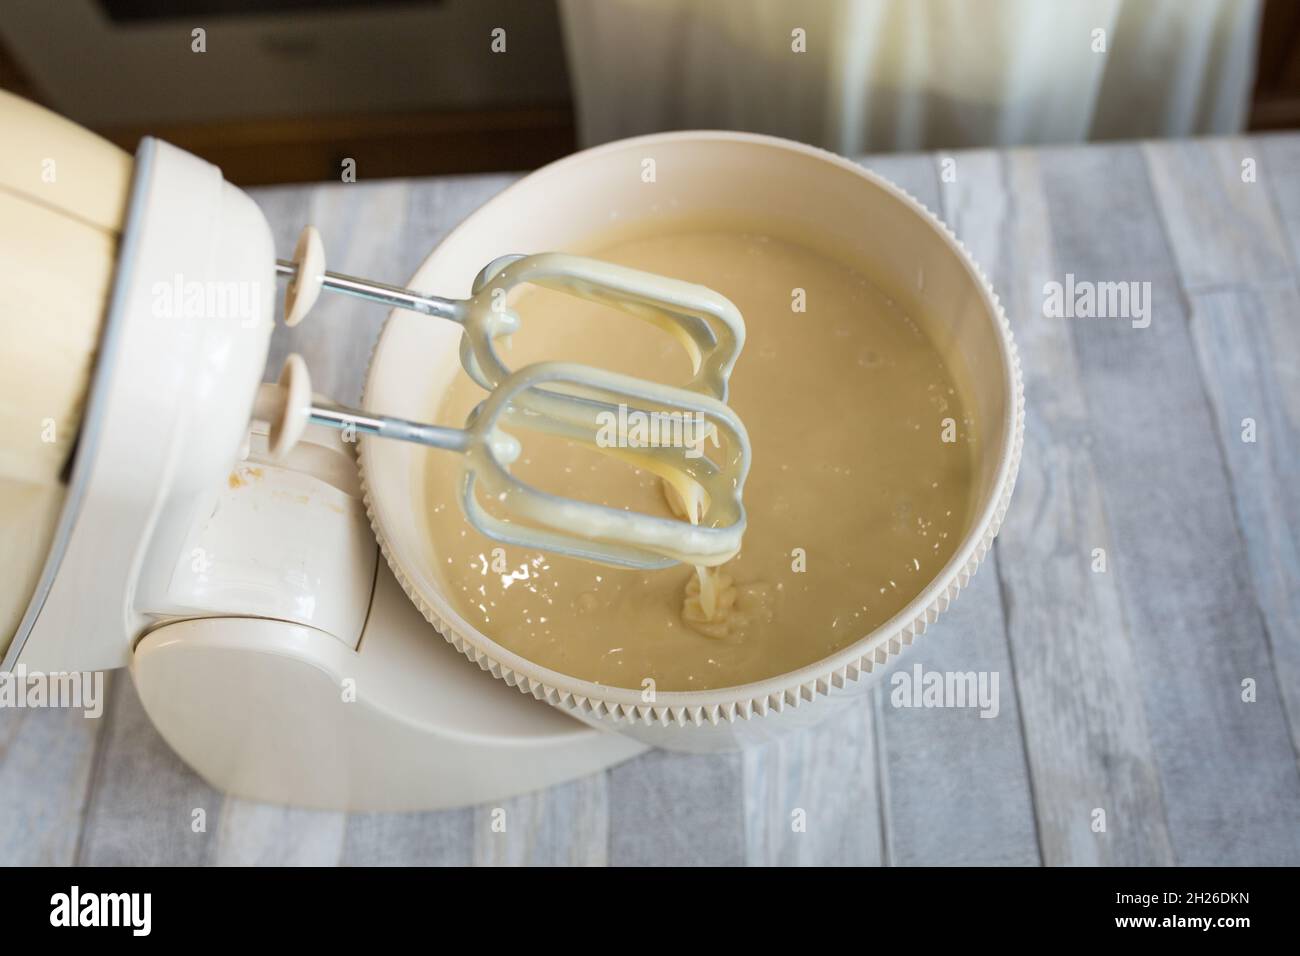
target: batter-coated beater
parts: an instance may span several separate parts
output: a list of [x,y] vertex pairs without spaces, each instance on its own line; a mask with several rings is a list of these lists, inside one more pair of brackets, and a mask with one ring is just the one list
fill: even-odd
[[[314,402],[305,364],[296,354],[287,359],[278,385],[262,391],[253,416],[271,422],[271,453],[284,454],[311,423],[463,453],[467,457],[461,503],[472,525],[495,540],[625,567],[654,569],[680,562],[709,567],[729,560],[739,549],[746,521],[742,498],[751,452],[743,423],[726,404],[729,377],[745,341],[744,321],[732,302],[705,287],[585,257],[556,253],[502,256],[488,264],[477,277],[468,300],[454,300],[326,271],[320,234],[311,226],[303,230],[292,260],[277,260],[277,273],[290,277],[285,300],[286,323],[298,324],[324,289],[461,324],[461,363],[467,373],[490,394],[461,429],[399,419],[339,405]],[[522,284],[534,284],[604,304],[661,327],[678,339],[691,357],[693,377],[681,388],[572,363],[543,362],[512,372],[501,359],[495,345],[520,328],[520,316],[506,304],[509,291]],[[685,501],[694,502],[689,519],[656,516],[549,494],[514,477],[509,469],[520,453],[519,440],[502,425],[551,433],[610,453],[659,476]],[[608,424],[629,408],[698,424],[696,442],[634,447],[608,441]],[[708,438],[718,451],[711,457],[703,453]]]

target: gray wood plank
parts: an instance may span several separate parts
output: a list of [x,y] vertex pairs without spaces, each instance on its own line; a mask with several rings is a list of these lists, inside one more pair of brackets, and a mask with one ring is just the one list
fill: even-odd
[[878,865],[886,861],[882,830],[882,807],[876,741],[877,723],[873,698],[870,694],[844,702],[839,711],[814,727],[743,752],[745,860],[749,865]]
[[[1298,190],[1272,162],[1261,162],[1259,142],[1236,139],[1206,143],[1161,143],[1144,146],[1160,211],[1169,227],[1169,236],[1189,302],[1192,340],[1214,410],[1216,426],[1229,473],[1238,522],[1243,530],[1256,597],[1262,610],[1294,747],[1300,752],[1300,506],[1300,384],[1300,307],[1291,248],[1273,196],[1289,203]],[[1187,208],[1198,209],[1197,219],[1249,223],[1251,234],[1262,238],[1242,256],[1238,228],[1186,228]],[[1184,158],[1189,149],[1220,157],[1218,163],[1191,163]],[[1240,156],[1256,160],[1256,180],[1243,182]],[[1213,286],[1202,282],[1205,263],[1217,263]],[[1255,441],[1243,441],[1243,422],[1254,421]]]
[[[103,731],[102,752],[97,759],[77,862],[86,865],[193,865],[213,862],[224,797],[184,764],[159,735],[145,713],[130,678],[123,672],[112,684]],[[196,831],[196,811],[202,811],[202,831]]]
[[[1268,200],[1266,179],[1282,171],[1262,168],[1254,143],[1239,137],[1210,140],[1179,140],[1144,144],[1143,149],[1152,188],[1167,231],[1182,286],[1190,292],[1227,284],[1293,283],[1286,239]],[[1242,164],[1254,162],[1253,172]]]
[[1293,277],[1297,276],[1297,266],[1300,262],[1300,189],[1295,186],[1296,169],[1300,169],[1300,135],[1293,134],[1250,137],[1250,152],[1258,158],[1258,179],[1271,199],[1288,242]]
[[[1111,562],[1131,632],[1176,861],[1185,864],[1297,863],[1300,859],[1300,783],[1260,615],[1249,578],[1246,550],[1233,510],[1225,463],[1214,429],[1189,332],[1185,306],[1140,149],[1132,145],[1044,151],[1041,164],[1058,268],[1083,281],[1150,281],[1154,315],[1149,329],[1133,329],[1127,320],[1069,319],[1094,438],[1093,450],[1113,544]],[[1240,682],[1248,676],[1259,680],[1259,702],[1243,704]]]
[[608,771],[609,831],[609,864],[620,866],[740,865],[746,862],[742,757],[739,753],[704,755],[652,751]]
[[[1044,283],[1062,278],[1052,252],[1051,231],[1038,154],[1018,151],[1010,154],[958,153],[955,182],[947,186],[947,217],[1000,293],[1021,352],[1027,411],[1025,445],[1015,498],[994,550],[1003,593],[1044,863],[1052,865],[1115,864],[1169,864],[1172,860],[1159,779],[1141,700],[1141,684],[1113,570],[1092,571],[1093,549],[1113,550],[1098,485],[1087,410],[1066,320],[1046,319],[1042,313]],[[1105,811],[1105,832],[1093,831],[1096,809]]]
[[474,815],[474,861],[476,865],[504,865],[581,866],[604,865],[608,860],[609,815],[607,775],[602,772],[565,784],[477,808]]
[[[888,860],[899,865],[937,865],[979,861],[988,863],[1029,864],[1039,860],[1028,773],[1006,631],[998,585],[997,555],[990,554],[967,590],[937,624],[921,638],[898,665],[910,679],[917,665],[928,671],[997,674],[1000,703],[996,718],[981,718],[975,710],[898,708],[887,676],[877,695]],[[865,164],[898,184],[960,232],[980,227],[982,211],[967,216],[967,163],[989,161],[975,154],[870,157]],[[955,182],[941,175],[945,170],[955,174]]]
[[[98,746],[105,723],[104,717],[87,718],[82,710],[60,709],[4,709],[0,709],[0,805],[3,809],[5,826],[0,830],[0,866],[41,866],[68,865],[74,862]],[[105,673],[103,694],[108,695],[115,675]]]
[[217,837],[214,862],[220,866],[336,866],[341,858],[347,822],[347,814],[269,805],[226,796],[223,805]]
[[[1224,290],[1192,294],[1190,320],[1196,350],[1212,401],[1216,426],[1228,466],[1237,518],[1243,532],[1255,596],[1260,606],[1294,750],[1300,754],[1300,483],[1300,370],[1296,364],[1300,351],[1300,297],[1294,289]],[[1255,442],[1243,441],[1243,421],[1254,421]]]
[[[947,612],[890,671],[877,693],[884,779],[886,834],[889,861],[895,865],[1036,865],[1040,859],[1017,700],[1017,686],[1007,646],[996,568],[986,564]],[[894,674],[914,684],[918,666],[922,675],[932,672],[997,676],[997,693],[988,718],[977,708],[918,708],[895,705],[908,697],[892,681]]]
[[341,864],[367,866],[467,866],[473,862],[473,842],[474,811],[469,809],[433,812],[380,814],[348,814]]

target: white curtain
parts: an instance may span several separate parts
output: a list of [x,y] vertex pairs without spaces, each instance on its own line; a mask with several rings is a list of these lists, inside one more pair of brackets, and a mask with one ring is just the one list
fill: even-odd
[[[575,91],[580,136],[586,145],[646,132],[686,128],[729,128],[771,133],[816,144],[842,153],[1228,133],[1241,130],[1247,118],[1260,10],[1258,0],[560,0],[567,53]],[[801,30],[807,52],[794,52],[799,40]]]

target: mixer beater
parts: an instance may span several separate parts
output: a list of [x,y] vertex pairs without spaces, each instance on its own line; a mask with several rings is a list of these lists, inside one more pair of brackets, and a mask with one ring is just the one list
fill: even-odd
[[[459,323],[463,329],[459,358],[466,373],[490,393],[460,429],[397,418],[315,400],[304,361],[290,354],[276,386],[263,386],[253,416],[271,424],[270,454],[283,456],[311,423],[465,454],[462,506],[471,525],[494,540],[628,568],[659,569],[681,562],[703,567],[719,566],[738,552],[746,523],[742,494],[750,463],[750,446],[743,423],[726,404],[729,377],[745,341],[742,315],[728,299],[705,287],[589,258],[559,253],[501,256],[478,274],[468,300],[452,300],[325,270],[323,243],[313,226],[302,232],[292,260],[277,260],[277,273],[289,277],[285,301],[286,324],[297,325],[324,290]],[[512,372],[501,359],[495,345],[520,328],[520,317],[506,304],[509,291],[522,284],[538,285],[612,307],[671,332],[688,352],[694,375],[682,388],[569,362],[542,362]],[[503,426],[553,434],[612,455],[659,476],[682,502],[690,502],[689,515],[662,517],[554,495],[525,483],[509,471],[522,450],[518,439]],[[702,453],[703,442],[632,447],[608,442],[608,424],[631,408],[637,412],[692,416],[704,423],[718,450],[711,456]],[[480,495],[495,504],[489,512]]]

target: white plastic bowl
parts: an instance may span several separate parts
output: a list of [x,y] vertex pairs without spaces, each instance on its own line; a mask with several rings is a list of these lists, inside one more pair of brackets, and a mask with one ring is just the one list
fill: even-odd
[[[855,264],[920,323],[944,357],[979,427],[972,521],[950,561],[905,609],[851,646],[803,668],[755,683],[697,692],[661,692],[648,704],[639,689],[607,687],[539,666],[492,641],[457,613],[439,586],[433,543],[426,532],[425,455],[440,453],[393,441],[364,440],[359,451],[367,506],[380,545],[398,580],[425,617],[464,655],[523,692],[586,720],[664,748],[705,751],[729,749],[807,725],[828,713],[837,698],[860,691],[939,616],[967,583],[992,543],[1010,501],[1023,439],[1023,391],[1016,348],[996,296],[957,238],[918,202],[877,175],[824,151],[773,137],[713,131],[658,134],[607,144],[560,160],[520,180],[470,216],[424,262],[409,285],[442,295],[464,296],[481,267],[501,253],[585,248],[615,227],[678,214],[780,227],[786,238],[831,250]],[[368,370],[364,401],[369,410],[430,421],[449,382],[459,373],[457,326],[406,312],[391,313]],[[654,160],[654,183],[642,181],[647,159]]]

